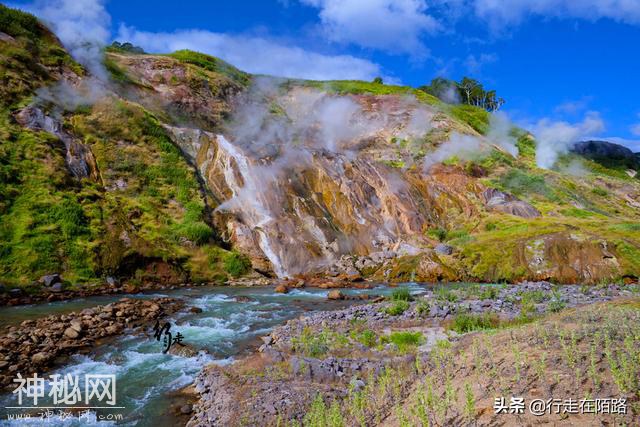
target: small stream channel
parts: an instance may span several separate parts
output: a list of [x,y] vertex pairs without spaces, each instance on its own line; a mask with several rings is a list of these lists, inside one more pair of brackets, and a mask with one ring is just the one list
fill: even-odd
[[[116,374],[117,405],[125,408],[117,410],[124,418],[117,422],[98,422],[96,416],[101,414],[101,409],[78,422],[77,416],[68,419],[52,418],[48,425],[106,425],[110,424],[163,427],[177,424],[171,408],[174,403],[172,393],[190,384],[200,369],[209,363],[228,364],[236,356],[256,346],[258,337],[269,333],[273,327],[306,312],[337,309],[349,305],[353,301],[330,301],[326,298],[328,291],[320,289],[297,289],[285,294],[275,294],[272,287],[233,288],[229,287],[195,287],[156,293],[94,297],[46,304],[0,308],[0,326],[18,324],[22,321],[52,314],[63,314],[113,302],[123,297],[148,298],[167,296],[185,299],[186,309],[166,319],[171,323],[174,336],[179,331],[184,337],[184,342],[197,349],[205,349],[192,358],[162,353],[163,345],[150,337],[128,331],[106,344],[97,347],[87,355],[76,354],[69,359],[65,365],[46,374],[77,374],[81,379],[86,374]],[[43,425],[40,419],[7,422],[8,406],[17,406],[17,396],[10,393],[0,397],[0,425]],[[391,293],[391,288],[381,285],[371,289],[363,290],[351,289],[341,290],[346,294],[364,294],[383,295]],[[425,286],[411,283],[403,285],[411,288],[412,293],[420,293]],[[194,306],[203,310],[199,313],[192,313],[187,309]],[[52,405],[50,400],[38,401],[38,406]]]

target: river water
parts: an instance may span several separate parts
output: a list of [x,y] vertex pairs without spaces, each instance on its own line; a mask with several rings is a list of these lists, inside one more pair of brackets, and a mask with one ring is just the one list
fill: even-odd
[[[55,313],[62,314],[116,301],[125,296],[132,298],[150,298],[165,296],[185,299],[187,308],[195,306],[202,309],[202,313],[192,313],[187,309],[168,317],[174,337],[177,331],[184,336],[184,342],[197,349],[206,350],[191,358],[162,353],[163,344],[153,339],[151,334],[126,333],[106,344],[99,346],[87,355],[74,355],[61,367],[46,374],[77,375],[81,379],[86,374],[116,374],[117,405],[124,408],[116,410],[91,412],[80,420],[76,417],[65,419],[54,417],[49,419],[50,425],[106,425],[110,424],[161,427],[175,425],[176,421],[171,408],[173,401],[172,393],[190,384],[200,369],[210,363],[227,364],[244,351],[255,346],[258,337],[269,333],[273,327],[307,312],[336,309],[348,305],[350,301],[327,301],[327,291],[319,289],[295,289],[286,294],[273,293],[273,287],[234,288],[228,287],[195,287],[157,293],[111,296],[100,296],[70,301],[36,305],[0,308],[0,327]],[[0,425],[42,425],[42,419],[7,421],[7,414],[21,410],[5,409],[9,406],[17,406],[17,396],[10,393],[0,397]],[[382,286],[367,290],[345,289],[344,294],[388,294],[392,289]],[[122,419],[117,422],[98,421],[98,416],[107,416],[112,413],[121,414]],[[417,284],[404,284],[415,294],[425,289]],[[38,407],[53,405],[52,401],[39,399]]]

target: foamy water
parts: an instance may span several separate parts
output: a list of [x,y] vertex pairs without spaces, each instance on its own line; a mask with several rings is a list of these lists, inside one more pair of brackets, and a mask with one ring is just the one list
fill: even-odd
[[[184,342],[200,352],[192,358],[162,353],[163,344],[153,339],[151,330],[141,331],[127,331],[113,342],[94,349],[89,355],[74,355],[60,368],[49,374],[78,375],[81,379],[86,374],[115,374],[117,384],[117,405],[125,408],[116,410],[124,418],[116,424],[159,427],[174,425],[171,406],[173,402],[167,394],[191,384],[201,368],[209,363],[228,364],[244,348],[259,336],[267,334],[275,326],[308,311],[334,308],[349,302],[328,302],[326,298],[328,291],[319,289],[296,289],[286,294],[277,294],[270,288],[194,288],[171,291],[161,295],[184,298],[188,307],[196,306],[202,309],[202,313],[192,313],[187,309],[168,318],[173,335],[179,332],[184,336]],[[52,416],[46,424],[41,420],[6,421],[6,406],[17,406],[16,396],[11,394],[0,397],[1,425],[61,425],[65,426],[90,425],[110,425],[114,422],[98,420],[97,416],[104,415],[101,411],[78,418],[64,419]],[[63,313],[65,307],[76,312],[84,308],[117,300],[120,297],[98,297],[46,306],[22,307],[22,310],[3,309],[0,316],[19,314],[18,319],[22,319],[32,311],[34,316],[50,310]],[[392,292],[388,287],[367,290],[343,289],[346,294],[379,294]],[[416,293],[425,289],[419,285],[408,284],[411,292]],[[51,406],[53,401],[47,399],[38,401],[39,406]],[[139,298],[157,297],[161,294],[131,296]]]

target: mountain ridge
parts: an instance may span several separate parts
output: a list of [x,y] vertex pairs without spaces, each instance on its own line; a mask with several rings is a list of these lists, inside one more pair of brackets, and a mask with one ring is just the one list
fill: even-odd
[[[12,29],[1,19],[0,54],[0,73],[10,78],[2,96],[3,202],[0,206],[2,245],[0,252],[0,280],[37,290],[35,280],[43,274],[62,273],[70,285],[97,283],[111,275],[132,283],[202,281],[224,283],[253,269],[268,275],[358,275],[384,281],[424,280],[517,281],[526,279],[592,283],[638,276],[640,255],[640,184],[624,168],[581,159],[573,152],[562,156],[555,171],[535,167],[535,140],[525,132],[511,127],[496,138],[490,114],[478,107],[446,104],[416,88],[353,81],[320,82],[251,76],[212,56],[189,51],[154,56],[106,48],[104,63],[112,81],[96,85],[43,26],[39,37],[23,29]],[[46,86],[59,99],[71,94],[76,105],[61,107],[41,93]],[[84,152],[85,175],[73,176],[68,166]],[[26,47],[35,36],[45,57],[25,55]],[[0,16],[17,13],[3,7]]]

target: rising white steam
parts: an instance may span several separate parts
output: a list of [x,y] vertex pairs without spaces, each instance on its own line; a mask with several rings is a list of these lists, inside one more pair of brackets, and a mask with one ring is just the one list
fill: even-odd
[[583,138],[597,134],[603,131],[605,127],[603,121],[597,112],[589,112],[582,122],[573,124],[563,121],[552,121],[546,118],[539,121],[531,127],[531,131],[535,136],[537,141],[536,156],[536,162],[539,167],[546,169],[552,168],[559,156],[568,152],[576,142]]
[[490,122],[490,128],[487,137],[491,142],[502,148],[514,157],[517,157],[519,153],[516,144],[516,138],[510,133],[514,127],[505,112],[496,112],[491,115]]
[[425,156],[423,163],[424,171],[427,172],[436,164],[441,163],[450,158],[455,157],[461,160],[473,160],[483,156],[487,153],[489,149],[485,143],[475,136],[453,133],[448,141],[440,145],[437,149]]
[[25,8],[40,18],[50,27],[73,57],[90,71],[93,75],[102,80],[106,80],[108,75],[102,63],[102,50],[110,38],[110,16],[106,11],[102,0],[54,0],[52,1],[39,1]]

